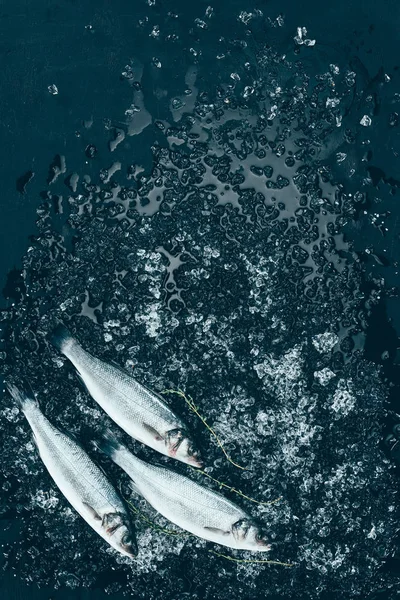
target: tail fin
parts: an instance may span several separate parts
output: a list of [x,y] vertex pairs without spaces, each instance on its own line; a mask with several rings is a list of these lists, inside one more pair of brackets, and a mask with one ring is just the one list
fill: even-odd
[[102,432],[102,436],[94,440],[94,445],[109,457],[114,462],[127,473],[132,480],[134,480],[137,474],[146,463],[131,453],[129,449],[125,445],[120,442],[118,438],[111,430],[107,428]]
[[6,388],[12,397],[18,404],[23,412],[24,412],[31,407],[37,407],[38,403],[30,386],[26,383],[24,386],[18,387],[11,382],[6,381],[5,384]]
[[64,355],[68,349],[75,341],[73,337],[67,328],[60,322],[53,331],[50,336],[50,340],[55,347]]
[[101,437],[95,439],[93,442],[96,447],[113,460],[117,463],[116,457],[118,452],[127,450],[125,446],[120,442],[115,434],[108,428],[104,430],[103,429]]

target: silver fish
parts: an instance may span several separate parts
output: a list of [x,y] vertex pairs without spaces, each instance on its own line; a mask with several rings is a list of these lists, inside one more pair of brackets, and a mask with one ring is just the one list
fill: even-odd
[[267,551],[271,549],[267,540],[251,517],[239,507],[218,493],[204,487],[184,476],[164,467],[147,463],[133,455],[110,431],[106,431],[103,437],[95,442],[96,446],[106,454],[127,473],[132,480],[131,486],[133,490],[141,495],[163,516],[183,529],[201,538],[235,549],[258,551]]
[[21,390],[11,383],[6,383],[7,388],[12,397],[18,402],[31,427],[40,456],[50,475],[62,493],[74,508],[92,528],[114,548],[123,554],[133,558],[137,553],[137,549],[126,507],[114,488],[103,472],[90,458],[80,445],[64,433],[59,430],[43,415],[33,394]]
[[74,365],[91,396],[120,427],[133,438],[149,446],[160,453],[197,467],[202,467],[200,456],[189,436],[185,425],[181,419],[174,414],[158,395],[148,389],[131,376],[118,367],[107,363],[93,356],[83,349],[66,328],[60,324],[56,328],[52,335],[52,342]]

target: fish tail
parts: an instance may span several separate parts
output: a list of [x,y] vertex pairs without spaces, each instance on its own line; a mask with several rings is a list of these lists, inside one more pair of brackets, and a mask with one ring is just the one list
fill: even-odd
[[16,385],[11,382],[6,381],[5,384],[6,388],[12,397],[16,402],[24,413],[30,408],[34,407],[38,407],[38,403],[32,390],[29,384],[26,381],[24,386],[17,387]]
[[118,454],[122,451],[127,451],[126,447],[120,442],[115,434],[108,428],[104,430],[103,429],[101,437],[94,439],[94,445],[105,454],[110,457],[113,461],[118,463]]
[[59,323],[53,331],[50,336],[50,340],[52,343],[61,353],[66,355],[71,346],[76,343],[74,338],[64,324]]
[[94,445],[111,459],[116,464],[127,473],[134,483],[135,477],[141,470],[146,463],[131,453],[129,449],[123,444],[119,440],[111,430],[108,428],[102,432],[102,436],[94,440]]

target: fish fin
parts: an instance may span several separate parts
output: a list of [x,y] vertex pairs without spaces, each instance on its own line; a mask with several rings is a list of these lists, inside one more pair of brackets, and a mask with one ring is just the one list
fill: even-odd
[[34,432],[32,430],[32,440],[36,448],[40,455],[40,453],[39,446],[37,438]]
[[130,480],[129,485],[129,486],[133,492],[141,496],[143,496],[142,492],[139,489],[136,483],[132,480]]
[[129,375],[125,369],[119,364],[114,360],[112,358],[109,362],[113,365],[112,366],[121,372],[126,375]]
[[228,535],[232,532],[228,531],[225,531],[221,529],[215,527],[211,527],[205,526],[204,529],[213,533],[225,535]]
[[80,381],[84,386],[87,391],[89,391],[81,373],[75,368],[75,372]]
[[92,441],[96,447],[113,460],[117,452],[125,448],[123,445],[118,439],[116,435],[108,428],[102,431],[102,436]]
[[50,338],[51,343],[64,355],[68,349],[75,341],[73,337],[69,331],[65,326],[65,325],[60,322],[51,333]]
[[143,423],[143,428],[149,433],[158,441],[165,440],[165,437],[161,435],[158,431],[149,425]]
[[98,513],[91,505],[84,501],[82,501],[83,505],[88,509],[91,514],[92,517],[97,521],[102,521],[102,518]]
[[83,376],[75,365],[74,364],[75,369],[75,373],[79,381],[83,386],[88,394],[91,396],[93,396],[92,395],[86,382]]
[[18,387],[11,382],[7,381],[5,383],[6,388],[12,397],[17,403],[24,413],[29,407],[38,406],[38,403],[35,396],[33,391],[28,383],[26,382]]
[[[112,359],[109,362],[114,368],[127,377],[134,379],[135,381],[137,380],[133,377],[132,373],[129,372],[128,369],[122,366]],[[130,368],[133,369],[133,367]]]

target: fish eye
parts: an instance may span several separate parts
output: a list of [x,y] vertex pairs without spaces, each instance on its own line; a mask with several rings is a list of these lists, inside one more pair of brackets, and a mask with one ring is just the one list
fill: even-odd
[[121,542],[121,546],[126,553],[133,558],[137,555],[137,551],[138,551],[135,541],[129,533],[127,533],[122,537]]
[[190,441],[188,441],[187,448],[187,455],[197,461],[202,462],[201,458],[201,454],[198,448]]
[[262,546],[268,546],[270,545],[269,540],[266,533],[257,529],[255,533],[255,537],[254,538],[256,543],[260,544]]

